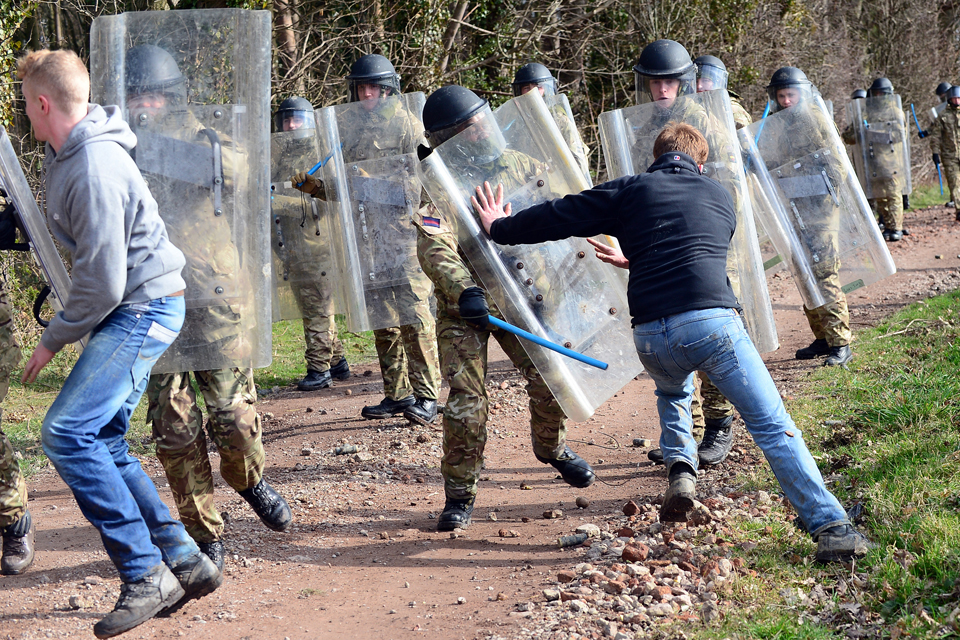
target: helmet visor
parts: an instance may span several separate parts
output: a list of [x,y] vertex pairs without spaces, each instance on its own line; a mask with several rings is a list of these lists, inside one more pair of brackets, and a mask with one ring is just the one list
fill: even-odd
[[698,65],[697,74],[697,91],[701,92],[727,88],[728,72],[713,65]]
[[477,165],[487,164],[497,159],[506,148],[506,141],[488,104],[461,123],[429,134],[429,139],[434,149],[443,144],[443,155],[447,158],[454,158],[461,162]]
[[350,102],[376,101],[383,97],[400,94],[400,84],[398,74],[384,77],[353,79],[348,79],[348,85],[350,98]]
[[274,119],[275,128],[276,132],[281,132],[301,130],[315,129],[316,126],[313,112],[304,110],[282,110],[277,113]]
[[810,82],[803,83],[785,84],[775,87],[771,86],[767,88],[770,105],[770,112],[774,113],[811,99],[815,95],[819,95],[816,89]]
[[635,76],[636,100],[639,105],[651,102],[665,102],[664,106],[671,107],[678,96],[696,94],[697,69],[692,64],[689,71],[679,74],[651,76],[634,70]]
[[515,83],[512,84],[513,94],[516,97],[524,94],[536,87],[541,89],[543,97],[555,96],[557,91],[556,82],[555,78],[550,78],[533,82]]

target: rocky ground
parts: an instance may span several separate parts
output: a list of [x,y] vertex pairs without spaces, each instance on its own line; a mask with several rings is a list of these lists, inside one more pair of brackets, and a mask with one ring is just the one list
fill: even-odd
[[[444,502],[438,466],[442,442],[439,428],[414,427],[399,419],[375,422],[359,419],[359,408],[380,400],[383,387],[375,364],[355,365],[352,379],[314,394],[287,389],[265,390],[260,401],[267,455],[266,477],[290,501],[296,521],[283,535],[263,528],[242,500],[218,479],[218,505],[227,518],[225,583],[219,590],[168,618],[152,620],[123,637],[136,638],[425,638],[631,638],[657,635],[678,619],[690,630],[702,622],[736,614],[745,602],[732,594],[739,576],[757,571],[745,560],[731,557],[732,547],[748,552],[762,542],[763,527],[789,521],[793,515],[777,494],[745,490],[742,478],[764,460],[742,429],[729,462],[703,473],[697,517],[684,525],[660,525],[655,514],[667,482],[662,468],[648,462],[645,453],[659,435],[651,380],[635,379],[586,422],[570,425],[570,445],[594,465],[600,481],[586,491],[570,488],[531,455],[528,430],[529,411],[521,380],[499,349],[493,349],[488,384],[492,404],[486,466],[472,526],[452,534],[435,532],[435,519]],[[91,637],[92,624],[113,607],[120,584],[94,529],[85,521],[58,475],[49,468],[30,479],[31,505],[37,526],[37,561],[26,575],[0,578],[0,638]],[[953,211],[939,207],[906,214],[911,236],[890,247],[900,270],[896,276],[850,295],[854,328],[866,327],[907,303],[956,288],[960,282],[960,228]],[[769,278],[782,347],[764,358],[787,400],[801,391],[815,362],[793,360],[793,352],[811,340],[793,282],[782,272]],[[848,627],[853,638],[875,636],[877,620],[816,584],[783,590],[785,601],[801,615]],[[731,518],[758,519],[756,539],[736,539],[727,526]],[[142,461],[167,501],[171,500],[161,466],[153,457]],[[836,585],[833,592],[862,589],[866,578],[854,570]],[[814,546],[797,531],[795,563],[809,561]]]

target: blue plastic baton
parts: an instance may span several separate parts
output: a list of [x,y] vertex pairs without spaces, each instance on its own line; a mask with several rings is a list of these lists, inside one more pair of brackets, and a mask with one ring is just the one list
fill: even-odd
[[[311,168],[306,174],[311,175],[311,176],[327,162],[333,157],[334,153],[335,152],[331,152],[327,157],[320,161]],[[305,183],[301,182],[297,186],[301,186]],[[341,142],[340,148],[342,149],[343,144]]]
[[922,128],[919,124],[913,103],[910,104],[911,108],[915,122],[918,128],[918,135],[921,139],[925,137],[924,132]]
[[488,316],[488,322],[495,327],[499,328],[514,334],[527,340],[588,365],[604,370],[608,369],[608,364],[551,342],[492,316]]
[[940,166],[936,165],[937,170],[938,174],[938,179],[940,187],[940,192],[942,197],[944,195],[943,188],[942,174],[941,173]]
[[758,130],[758,132],[755,138],[755,144],[757,143],[764,127],[765,123],[764,121],[768,114],[769,114],[771,103],[768,99],[768,101],[761,119],[761,124]]

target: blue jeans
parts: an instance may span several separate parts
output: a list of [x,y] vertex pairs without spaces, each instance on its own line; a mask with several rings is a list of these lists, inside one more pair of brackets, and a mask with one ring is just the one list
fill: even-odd
[[837,500],[828,490],[799,430],[787,413],[774,383],[735,310],[722,308],[686,312],[636,325],[634,329],[634,340],[641,362],[656,384],[657,405],[661,424],[660,443],[668,470],[677,462],[684,462],[697,469],[697,445],[692,435],[691,397],[694,389],[694,371],[703,371],[739,412],[752,436],[765,455],[785,494],[814,538],[824,529],[849,522],[846,513]]
[[184,320],[184,297],[158,298],[145,303],[122,305],[109,314],[91,333],[88,343],[45,417],[42,427],[43,450],[73,493],[82,513],[100,532],[105,548],[124,582],[138,581],[162,561],[172,568],[198,552],[198,547],[162,501],[154,484],[142,469],[138,460],[130,455],[125,437],[131,416],[145,389],[151,368],[178,335]]

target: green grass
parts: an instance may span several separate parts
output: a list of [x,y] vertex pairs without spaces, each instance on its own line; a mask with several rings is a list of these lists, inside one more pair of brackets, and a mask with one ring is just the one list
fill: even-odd
[[944,178],[944,194],[940,193],[939,183],[935,183],[930,185],[913,185],[913,190],[910,196],[910,201],[911,209],[915,210],[932,206],[942,205],[949,200],[949,191]]

